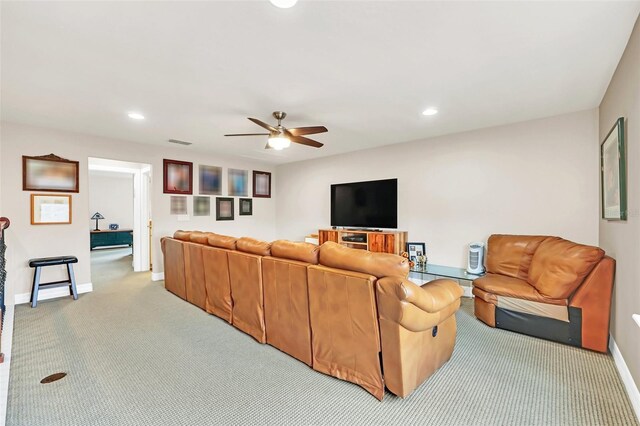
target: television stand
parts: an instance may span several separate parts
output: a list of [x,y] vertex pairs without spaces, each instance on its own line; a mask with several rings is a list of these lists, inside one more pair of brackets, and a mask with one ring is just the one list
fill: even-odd
[[400,255],[405,249],[408,236],[407,231],[386,231],[363,229],[343,229],[322,229],[318,231],[320,245],[327,241],[332,241],[350,248],[367,250],[374,252],[382,252]]

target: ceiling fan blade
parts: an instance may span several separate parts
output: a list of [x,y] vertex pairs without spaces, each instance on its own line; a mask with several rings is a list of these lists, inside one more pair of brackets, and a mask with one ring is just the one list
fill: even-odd
[[257,119],[253,118],[248,118],[249,120],[258,125],[272,132],[278,132],[278,130],[277,128],[272,126]]
[[289,128],[288,131],[294,136],[298,136],[314,134],[323,133],[328,131],[328,129],[324,126],[311,126],[307,127]]
[[256,136],[261,135],[259,136],[269,135],[269,133],[249,133],[245,134],[226,134],[223,136]]
[[314,140],[305,137],[299,136],[290,135],[289,138],[291,141],[297,143],[312,147],[319,148],[323,146],[323,144]]

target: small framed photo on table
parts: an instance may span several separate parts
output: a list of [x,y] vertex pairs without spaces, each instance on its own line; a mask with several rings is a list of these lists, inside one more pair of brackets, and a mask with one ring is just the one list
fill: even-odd
[[420,259],[426,256],[426,247],[425,243],[421,242],[407,242],[407,252],[409,256],[409,260],[410,260],[416,263],[420,263]]

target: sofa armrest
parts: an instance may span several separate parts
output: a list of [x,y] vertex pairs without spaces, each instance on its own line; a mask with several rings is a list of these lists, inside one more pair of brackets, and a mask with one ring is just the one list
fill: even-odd
[[409,330],[417,332],[424,331],[437,325],[448,318],[456,312],[460,305],[460,298],[463,293],[462,288],[452,280],[440,279],[419,286],[401,277],[387,277],[377,280],[378,312],[380,318],[395,322]]

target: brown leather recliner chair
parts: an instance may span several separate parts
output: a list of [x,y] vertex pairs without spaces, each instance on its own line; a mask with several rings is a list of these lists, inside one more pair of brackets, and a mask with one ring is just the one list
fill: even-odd
[[615,268],[615,261],[606,255],[601,248],[573,243],[558,237],[542,236],[492,235],[488,240],[487,263],[487,274],[473,282],[474,306],[475,316],[490,326],[509,330],[601,352],[607,352],[610,310]]
[[438,279],[419,286],[400,277],[386,277],[378,280],[377,285],[378,311],[382,344],[382,355],[385,384],[390,391],[400,397],[406,397],[450,359],[454,348],[457,330],[455,313],[460,308],[460,299],[463,293],[462,288],[449,279]]
[[[449,320],[458,308],[462,290],[455,282],[447,280],[418,287],[405,279],[409,271],[408,259],[395,255],[348,248],[332,242],[325,242],[320,248],[319,265],[309,265],[309,300],[312,334],[313,368],[318,371],[358,384],[379,399],[383,398],[385,381],[390,391],[402,397],[406,396],[449,358],[455,341],[455,318]],[[432,339],[427,338],[426,333],[433,333],[432,327],[447,321]],[[384,365],[384,380],[380,363],[380,350]],[[378,286],[378,299],[376,304],[376,282]],[[424,348],[434,344],[434,349]]]
[[244,237],[237,240],[236,245],[237,251],[228,251],[228,256],[231,292],[233,304],[232,324],[237,328],[252,336],[261,343],[266,343],[266,337],[264,315],[264,304],[262,276],[262,257],[270,255],[270,243]]
[[319,247],[313,244],[281,240],[271,243],[271,256],[262,258],[264,297],[264,308],[267,343],[312,367],[311,330],[309,315],[308,278],[307,267],[318,263],[318,253]]

